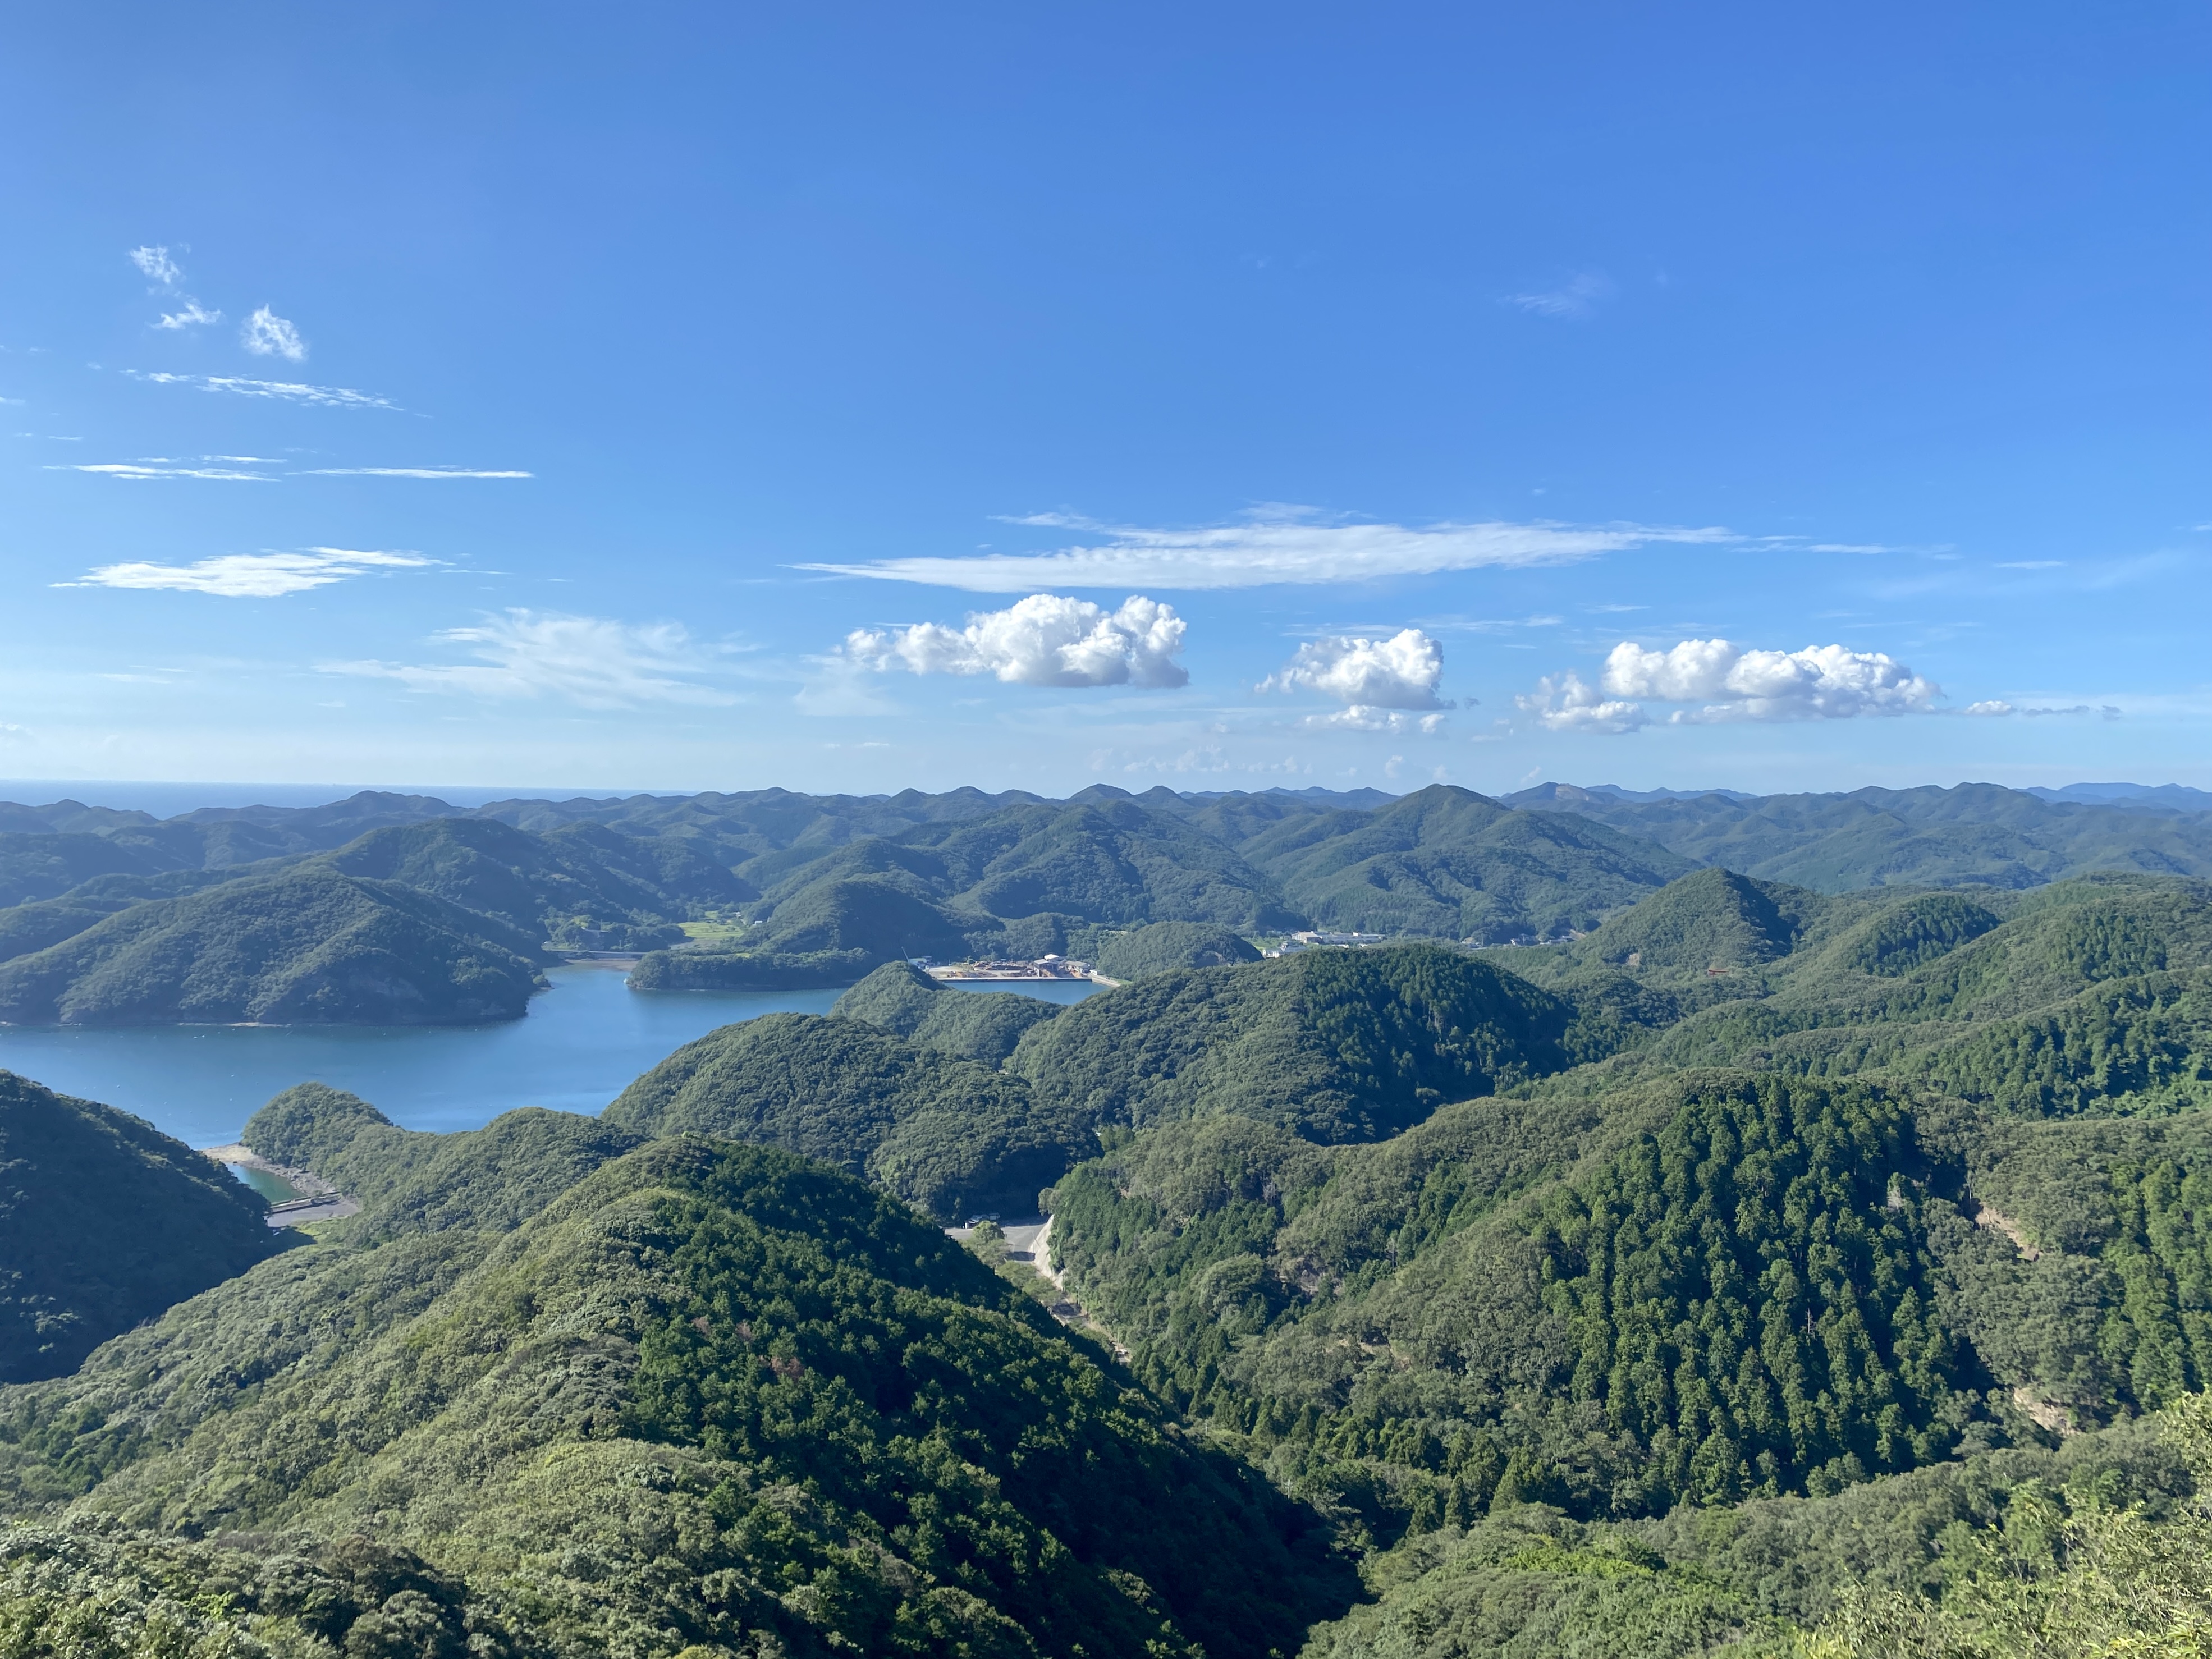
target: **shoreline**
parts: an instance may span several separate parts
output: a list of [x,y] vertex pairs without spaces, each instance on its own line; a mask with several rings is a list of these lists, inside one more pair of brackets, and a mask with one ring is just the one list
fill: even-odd
[[978,972],[929,969],[924,970],[933,978],[945,983],[1091,983],[1108,988],[1118,988],[1122,982],[1098,974],[1072,974],[997,972]]
[[336,1185],[308,1170],[276,1165],[239,1141],[214,1146],[197,1148],[203,1155],[223,1165],[242,1167],[270,1176],[285,1182],[305,1199],[334,1198],[340,1195]]
[[343,1218],[359,1213],[362,1206],[358,1200],[340,1192],[334,1184],[310,1171],[274,1164],[240,1142],[195,1149],[220,1165],[252,1170],[273,1177],[300,1194],[293,1199],[270,1202],[264,1216],[265,1224],[272,1229],[302,1225],[317,1222]]

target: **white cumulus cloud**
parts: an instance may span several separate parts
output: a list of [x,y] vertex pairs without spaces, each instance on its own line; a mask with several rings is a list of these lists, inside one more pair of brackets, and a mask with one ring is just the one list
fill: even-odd
[[1603,689],[1615,696],[1682,702],[1702,702],[1705,706],[1669,716],[1678,723],[1738,720],[1765,721],[1840,719],[1929,712],[1942,688],[1885,653],[1853,651],[1840,645],[1812,646],[1795,652],[1747,649],[1721,639],[1685,641],[1663,652],[1623,641],[1608,655],[1603,675]]
[[1315,690],[1350,705],[1405,710],[1437,710],[1456,706],[1438,696],[1443,656],[1439,642],[1419,629],[1407,628],[1385,640],[1343,635],[1327,636],[1302,644],[1289,664],[1259,686],[1261,690]]
[[1148,688],[1176,688],[1188,683],[1188,673],[1179,662],[1187,625],[1170,606],[1136,595],[1111,612],[1091,602],[1050,593],[1036,593],[1002,611],[970,613],[962,629],[932,623],[883,629],[860,629],[849,634],[842,648],[843,656],[880,672],[899,667],[917,673],[992,674],[1003,682],[1038,686],[1085,687],[1127,684]]
[[272,598],[321,586],[378,569],[423,568],[437,562],[412,553],[315,547],[297,551],[221,556],[180,566],[147,562],[125,562],[95,568],[77,581],[55,586],[188,591],[228,598]]
[[181,271],[172,259],[167,246],[142,246],[127,252],[127,257],[145,277],[165,287],[173,287],[181,279]]
[[516,609],[471,626],[445,630],[434,636],[438,641],[468,647],[475,663],[416,665],[374,661],[329,662],[318,665],[325,673],[396,680],[418,690],[457,692],[500,699],[556,697],[592,708],[623,708],[651,702],[726,706],[738,700],[726,690],[701,682],[719,666],[677,623],[629,624],[609,619]]
[[1288,508],[1232,526],[1182,531],[1105,526],[1053,514],[1024,519],[1024,525],[1073,529],[1097,539],[1044,554],[890,558],[857,564],[805,563],[799,568],[1000,593],[1047,587],[1224,589],[1275,584],[1339,583],[1489,567],[1529,567],[1574,562],[1653,543],[1718,543],[1735,539],[1725,530],[1504,522],[1447,523],[1416,527],[1389,524],[1329,524]]
[[1515,696],[1516,706],[1535,717],[1546,728],[1555,731],[1583,731],[1615,734],[1638,730],[1646,723],[1646,714],[1638,702],[1609,698],[1571,671],[1559,675],[1540,678],[1534,693]]
[[240,341],[250,353],[264,356],[281,356],[289,361],[300,362],[307,356],[307,348],[295,324],[275,314],[270,306],[263,305],[250,314],[241,330]]
[[[1683,641],[1662,651],[1623,641],[1608,654],[1597,688],[1571,672],[1543,679],[1534,695],[1516,698],[1518,704],[1553,730],[1631,731],[1648,722],[1639,699],[1700,706],[1674,709],[1667,718],[1671,724],[1832,720],[1930,713],[1942,688],[1886,653],[1855,651],[1840,645],[1812,646],[1796,651],[1751,649],[1717,638]],[[1973,712],[1992,714],[2004,711],[1984,705]]]

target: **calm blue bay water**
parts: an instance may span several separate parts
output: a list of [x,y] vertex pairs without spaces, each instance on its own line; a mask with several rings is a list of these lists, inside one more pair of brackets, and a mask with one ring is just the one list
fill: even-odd
[[[618,969],[565,968],[549,970],[553,989],[533,999],[526,1018],[495,1025],[434,1029],[185,1027],[101,1030],[0,1027],[0,1065],[58,1091],[120,1106],[194,1146],[234,1141],[246,1118],[274,1093],[304,1080],[319,1080],[360,1095],[404,1127],[445,1132],[477,1127],[504,1112],[527,1104],[595,1114],[636,1077],[680,1046],[720,1025],[774,1012],[827,1012],[840,992],[631,994]],[[1060,1003],[1074,1003],[1097,988],[1085,982],[1048,982],[977,991],[1018,990]]]

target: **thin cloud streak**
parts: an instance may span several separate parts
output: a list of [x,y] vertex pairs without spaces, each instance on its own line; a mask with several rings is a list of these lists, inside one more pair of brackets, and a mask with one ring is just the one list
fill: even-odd
[[400,477],[422,479],[528,479],[536,475],[527,471],[426,467],[303,468],[298,476],[352,476]]
[[1501,295],[1501,301],[1533,314],[1560,319],[1575,320],[1588,317],[1616,291],[1612,282],[1599,272],[1583,272],[1553,289]]
[[269,482],[276,481],[268,474],[220,468],[111,463],[76,465],[48,464],[43,471],[71,471],[126,479],[191,478],[210,480]]
[[[160,457],[139,463],[48,464],[44,470],[80,471],[129,479],[145,479],[177,477],[233,481],[277,482],[286,477],[372,477],[435,480],[450,479],[497,480],[529,479],[536,476],[527,471],[416,467],[343,467],[304,469],[287,473],[238,471],[229,466],[215,467],[171,463]],[[287,464],[280,459],[243,456],[210,456],[200,458],[204,462],[223,462],[264,467],[283,467]]]
[[95,568],[77,581],[52,584],[56,586],[193,592],[223,598],[275,598],[325,586],[375,570],[428,568],[440,562],[414,553],[314,547],[296,551],[220,556],[182,566],[135,561]]
[[1042,514],[1019,522],[1102,531],[1103,541],[1037,555],[891,558],[856,564],[806,563],[796,568],[830,574],[926,584],[983,592],[1005,592],[1048,587],[1147,587],[1195,590],[1349,582],[1484,568],[1525,568],[1569,563],[1655,543],[1716,544],[1736,539],[1727,530],[1620,525],[1592,527],[1551,522],[1449,522],[1417,528],[1389,524],[1327,525],[1287,518],[1189,531],[1098,526]]
[[200,375],[156,371],[124,370],[127,376],[150,383],[198,386],[204,390],[319,406],[366,408],[397,410],[401,407],[387,398],[347,388],[272,381],[240,377]]

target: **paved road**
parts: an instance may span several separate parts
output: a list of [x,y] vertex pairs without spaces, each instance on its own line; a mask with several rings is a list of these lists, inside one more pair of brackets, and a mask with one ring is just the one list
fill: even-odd
[[265,1218],[266,1224],[272,1228],[295,1226],[314,1222],[342,1218],[361,1212],[362,1206],[356,1200],[342,1195],[332,1195],[270,1209]]
[[[1062,1280],[1050,1265],[1048,1249],[1052,1220],[1048,1217],[1033,1217],[1000,1223],[1006,1237],[1009,1259],[1027,1261],[1055,1285]],[[945,1229],[949,1236],[965,1243],[974,1231],[966,1225]]]

